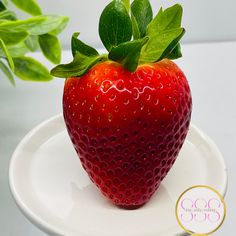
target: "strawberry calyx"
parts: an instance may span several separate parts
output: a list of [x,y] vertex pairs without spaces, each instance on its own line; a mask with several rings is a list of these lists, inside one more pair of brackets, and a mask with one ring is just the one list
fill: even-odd
[[182,14],[183,10],[181,5],[177,4],[164,10],[161,8],[154,18],[152,8],[149,0],[134,0],[130,6],[130,0],[114,0],[106,6],[101,15],[99,23],[99,34],[102,42],[109,54],[99,55],[97,50],[78,39],[79,33],[74,33],[71,40],[71,48],[73,56],[73,61],[68,64],[62,64],[57,66],[51,70],[51,74],[56,77],[66,78],[71,77],[79,77],[83,75],[96,64],[109,60],[117,62],[123,65],[129,71],[134,72],[140,64],[151,63],[158,62],[165,58],[172,60],[176,59],[182,56],[179,42],[186,31],[181,26]]

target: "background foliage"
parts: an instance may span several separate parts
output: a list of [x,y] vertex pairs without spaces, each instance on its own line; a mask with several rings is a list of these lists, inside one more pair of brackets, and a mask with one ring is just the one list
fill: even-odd
[[[0,0],[0,68],[12,84],[15,85],[14,75],[23,80],[40,81],[50,81],[52,78],[47,68],[38,61],[31,57],[27,56],[27,53],[36,51],[36,50],[40,49],[46,58],[53,63],[56,64],[60,63],[61,57],[61,44],[57,37],[58,34],[61,33],[68,23],[68,17],[55,15],[44,15],[40,7],[35,0],[9,0]],[[30,15],[27,19],[18,19],[16,13],[10,9],[10,4],[14,4],[19,9]]]

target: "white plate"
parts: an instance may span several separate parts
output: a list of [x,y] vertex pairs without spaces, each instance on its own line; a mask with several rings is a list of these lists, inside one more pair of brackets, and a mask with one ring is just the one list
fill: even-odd
[[215,144],[197,128],[192,125],[186,141],[176,162],[168,175],[163,182],[159,190],[154,196],[149,203],[140,209],[131,211],[119,209],[108,202],[90,181],[83,169],[66,132],[62,116],[58,115],[41,124],[31,131],[21,142],[16,149],[10,162],[9,179],[10,187],[16,203],[28,219],[48,234],[53,235],[80,236],[167,236],[179,235],[182,231],[175,220],[175,204],[180,194],[190,186],[202,184],[211,186],[218,190],[221,194],[225,196],[227,185],[227,175],[224,160]]

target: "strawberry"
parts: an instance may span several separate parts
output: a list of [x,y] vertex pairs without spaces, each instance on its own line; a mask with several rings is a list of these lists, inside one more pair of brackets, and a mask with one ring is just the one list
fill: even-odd
[[99,29],[101,39],[109,54],[99,55],[96,50],[78,39],[79,33],[75,33],[72,38],[72,51],[74,58],[71,63],[57,66],[52,70],[52,74],[59,77],[67,77],[64,88],[63,103],[63,113],[67,129],[75,149],[79,156],[82,164],[88,175],[104,195],[116,205],[128,209],[135,209],[145,204],[155,192],[173,165],[183,144],[187,134],[191,117],[192,101],[190,89],[185,75],[181,70],[171,59],[178,59],[181,55],[179,41],[184,33],[184,29],[180,27],[183,8],[179,5],[175,5],[163,11],[162,7],[153,20],[151,6],[148,0],[134,0],[130,8],[128,1],[113,0],[104,10],[100,18]]

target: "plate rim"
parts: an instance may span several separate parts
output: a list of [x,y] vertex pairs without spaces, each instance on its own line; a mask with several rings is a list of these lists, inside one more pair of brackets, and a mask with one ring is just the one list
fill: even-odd
[[49,224],[44,220],[39,217],[24,203],[16,189],[16,187],[14,183],[14,164],[18,155],[19,151],[27,142],[33,134],[34,134],[42,128],[49,123],[61,118],[62,114],[61,113],[59,114],[51,117],[45,120],[37,125],[28,132],[26,134],[21,140],[16,147],[11,157],[9,165],[9,176],[8,181],[12,196],[18,208],[23,214],[33,225],[37,227],[44,232],[45,232],[50,235],[63,236],[65,236],[65,232],[59,232],[61,231],[57,228]]
[[[15,202],[18,207],[25,217],[37,227],[43,231],[51,235],[61,236],[65,236],[66,234],[56,227],[55,227],[48,223],[44,220],[37,216],[24,202],[17,191],[16,187],[14,183],[14,170],[15,164],[18,154],[22,148],[27,143],[31,136],[32,136],[39,131],[46,125],[52,122],[63,118],[63,114],[60,113],[45,120],[37,125],[32,129],[28,132],[26,134],[21,140],[16,147],[11,157],[9,164],[8,183],[9,183],[10,191]],[[218,147],[212,139],[195,125],[191,121],[190,127],[201,136],[201,138],[207,142],[214,150],[217,154],[217,158],[220,163],[222,167],[222,175],[223,173],[222,184],[223,188],[220,192],[224,198],[227,192],[228,182],[228,177],[226,163],[224,158]],[[175,232],[175,235],[189,235],[185,231]],[[83,236],[82,232],[79,236]]]

